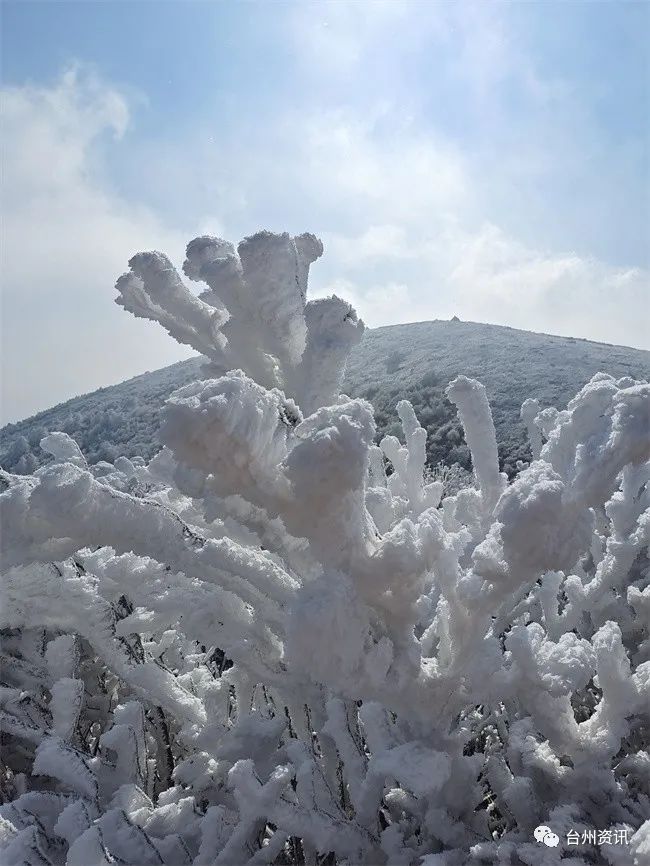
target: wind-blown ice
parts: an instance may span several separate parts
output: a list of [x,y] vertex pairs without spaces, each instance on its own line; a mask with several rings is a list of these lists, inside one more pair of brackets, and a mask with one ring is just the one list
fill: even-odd
[[[197,297],[161,253],[139,253],[117,284],[119,303],[136,315],[152,319],[206,356],[205,378],[173,393],[161,414],[162,451],[149,464],[121,458],[112,466],[89,467],[75,443],[63,433],[49,434],[41,443],[53,461],[30,476],[0,474],[2,578],[0,723],[3,735],[0,849],[5,864],[209,864],[314,863],[461,866],[605,862],[644,866],[649,841],[650,693],[650,385],[599,374],[559,413],[528,399],[522,408],[534,458],[510,485],[499,467],[492,415],[482,384],[461,376],[448,386],[472,453],[475,484],[442,499],[443,485],[425,474],[426,435],[408,401],[397,405],[404,441],[388,435],[377,446],[371,405],[339,394],[347,354],[364,332],[353,308],[337,297],[307,301],[309,268],[323,252],[315,236],[261,233],[238,244],[203,236],[188,244],[184,273],[208,287]],[[568,849],[567,832],[617,828],[631,839],[626,849],[594,844]],[[560,841],[552,848],[537,842],[533,830],[547,825]]]

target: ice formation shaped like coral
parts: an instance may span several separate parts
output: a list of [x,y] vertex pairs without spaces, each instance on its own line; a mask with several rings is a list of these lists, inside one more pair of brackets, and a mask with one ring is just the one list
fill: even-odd
[[[53,461],[30,477],[2,473],[2,756],[0,842],[3,864],[184,864],[339,863],[444,866],[607,862],[635,866],[647,864],[650,804],[650,580],[647,551],[650,528],[650,386],[599,374],[559,413],[528,399],[522,408],[534,459],[511,484],[499,470],[495,433],[484,387],[462,376],[448,386],[472,453],[475,485],[443,498],[443,485],[425,474],[425,433],[408,401],[397,404],[405,441],[389,436],[377,445],[371,405],[338,394],[347,355],[364,330],[353,309],[338,297],[307,301],[309,268],[323,252],[315,236],[261,233],[238,244],[204,236],[189,243],[184,273],[208,287],[196,297],[162,253],[139,253],[117,284],[119,304],[164,326],[172,336],[206,355],[205,378],[173,393],[161,416],[163,451],[148,464],[120,458],[113,467],[90,468],[73,440],[59,432],[42,440]],[[625,831],[630,845],[569,847],[566,834],[596,829]],[[560,842],[551,848],[536,841],[534,829],[549,826]]]

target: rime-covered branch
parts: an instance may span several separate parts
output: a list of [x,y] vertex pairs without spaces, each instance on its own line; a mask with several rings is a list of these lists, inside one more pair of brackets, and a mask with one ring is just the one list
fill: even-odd
[[[155,322],[208,358],[203,378],[173,393],[160,416],[163,450],[149,463],[121,458],[112,466],[92,467],[65,433],[50,433],[40,444],[53,461],[30,476],[0,474],[1,555],[0,850],[5,864],[354,864],[469,866],[566,863],[644,866],[650,841],[648,774],[650,746],[650,385],[598,373],[561,412],[528,399],[522,408],[534,458],[510,484],[499,470],[495,431],[484,387],[462,376],[448,386],[471,451],[475,483],[443,497],[444,485],[425,473],[426,434],[407,400],[396,406],[404,437],[386,436],[378,445],[371,404],[339,394],[346,357],[364,330],[352,307],[337,297],[307,300],[309,268],[323,252],[315,236],[261,233],[237,245],[205,236],[188,244],[184,276],[207,287],[196,296],[162,253],[138,253],[117,284],[118,304]],[[571,829],[624,831],[629,842],[624,850],[588,842],[577,853],[566,841]],[[545,847],[532,833],[541,824],[557,833],[558,847]]]

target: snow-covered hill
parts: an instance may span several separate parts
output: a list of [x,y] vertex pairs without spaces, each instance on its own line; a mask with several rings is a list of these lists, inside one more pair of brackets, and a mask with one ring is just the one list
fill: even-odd
[[[353,349],[345,380],[345,390],[353,396],[368,397],[375,407],[379,435],[400,432],[394,405],[402,398],[409,398],[428,433],[428,463],[457,462],[469,467],[469,455],[455,411],[443,394],[447,383],[460,373],[479,379],[486,387],[495,422],[502,466],[512,474],[518,459],[527,459],[528,449],[518,412],[524,399],[535,396],[543,406],[562,408],[597,371],[650,380],[650,352],[576,339],[527,332],[505,327],[456,321],[435,321],[385,327],[368,331],[360,345]],[[200,376],[201,358],[192,359],[71,400],[0,430],[0,465],[11,471],[31,471],[48,459],[37,444],[47,431],[63,430],[76,439],[91,462],[116,459],[117,455],[151,457],[159,448],[157,436],[159,409],[172,390]]]

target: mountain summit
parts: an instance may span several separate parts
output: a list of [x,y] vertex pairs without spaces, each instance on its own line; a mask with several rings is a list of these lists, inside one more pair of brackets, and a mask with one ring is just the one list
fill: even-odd
[[[478,379],[485,385],[495,422],[501,466],[511,475],[516,471],[517,461],[529,459],[527,439],[519,414],[522,402],[531,396],[543,406],[563,407],[596,372],[650,380],[650,352],[575,338],[534,333],[501,326],[464,322],[455,318],[450,321],[439,320],[369,329],[360,344],[351,351],[343,387],[351,396],[367,397],[374,404],[378,435],[401,433],[395,406],[403,398],[410,399],[427,434],[427,458],[429,465],[457,462],[468,468],[470,457],[456,413],[443,392],[449,381],[461,374]],[[46,432],[63,430],[75,439],[90,462],[138,456],[148,459],[158,450],[159,409],[172,391],[202,376],[200,356],[70,400],[0,430],[0,465],[11,471],[28,472],[49,459],[38,444]]]

